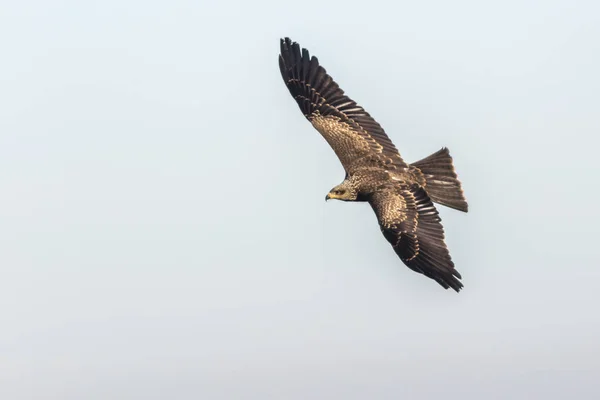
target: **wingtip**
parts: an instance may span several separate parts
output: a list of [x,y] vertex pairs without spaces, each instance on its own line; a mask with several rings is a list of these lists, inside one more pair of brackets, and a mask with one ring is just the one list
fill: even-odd
[[452,281],[450,284],[451,288],[458,293],[464,288],[464,284],[456,278],[452,280]]
[[450,281],[444,280],[437,280],[438,283],[447,290],[450,289],[454,290],[456,293],[460,293],[461,291],[464,287],[463,283],[461,282],[457,279],[453,277]]
[[293,42],[290,38],[286,36],[287,37],[280,38],[280,44],[283,48],[283,46],[287,46],[291,47],[295,42]]

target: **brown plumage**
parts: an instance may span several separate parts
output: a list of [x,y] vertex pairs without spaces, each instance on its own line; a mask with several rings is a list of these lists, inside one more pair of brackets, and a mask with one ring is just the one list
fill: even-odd
[[329,143],[340,160],[346,172],[345,180],[330,191],[326,198],[347,201],[366,201],[371,205],[377,217],[382,232],[402,261],[411,269],[433,279],[446,289],[451,288],[458,292],[463,286],[461,276],[455,268],[444,240],[444,232],[438,212],[432,202],[466,212],[468,208],[460,183],[455,172],[449,151],[445,148],[413,164],[406,163],[382,128],[365,110],[350,99],[319,63],[318,59],[289,39],[281,39],[280,70],[285,83],[304,115]]

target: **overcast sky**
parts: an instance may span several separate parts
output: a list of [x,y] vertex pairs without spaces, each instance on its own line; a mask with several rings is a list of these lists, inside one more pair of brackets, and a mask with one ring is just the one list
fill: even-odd
[[[452,1],[393,2],[363,1],[243,1],[101,1],[4,1],[0,6],[0,399],[413,399],[600,399],[600,259],[599,252],[600,3],[592,1]],[[459,295],[404,267],[380,232],[369,205],[324,201],[325,194],[345,176],[332,150],[304,118],[284,85],[278,67],[279,37],[288,36],[310,50],[346,92],[380,122],[407,161],[414,161],[449,146],[471,210],[466,214],[440,207],[450,250],[466,288]]]

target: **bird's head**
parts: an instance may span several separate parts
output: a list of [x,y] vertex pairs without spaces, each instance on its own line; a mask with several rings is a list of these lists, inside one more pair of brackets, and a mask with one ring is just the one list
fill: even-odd
[[357,198],[357,192],[353,186],[347,181],[345,181],[330,190],[326,197],[326,201],[330,199],[335,199],[345,201],[355,201]]

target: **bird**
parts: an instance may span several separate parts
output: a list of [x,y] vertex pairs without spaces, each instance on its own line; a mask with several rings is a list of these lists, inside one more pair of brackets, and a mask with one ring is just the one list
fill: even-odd
[[467,213],[468,205],[449,150],[445,147],[418,161],[411,163],[404,161],[396,147],[379,123],[362,107],[349,97],[345,93],[319,62],[318,58],[310,55],[309,51],[285,36],[280,41],[279,68],[284,82],[304,116],[329,144],[337,156],[345,171],[344,180],[327,193],[325,200],[337,200],[349,202],[368,202],[374,211],[381,231],[397,255],[408,268],[435,281],[445,289],[451,288],[458,293],[464,287],[461,274],[456,270],[445,241],[445,234],[439,213],[434,203]]

